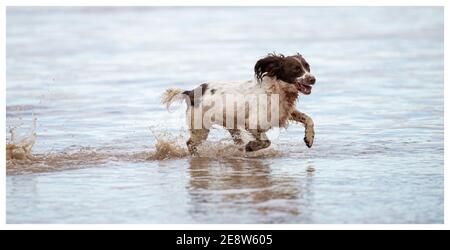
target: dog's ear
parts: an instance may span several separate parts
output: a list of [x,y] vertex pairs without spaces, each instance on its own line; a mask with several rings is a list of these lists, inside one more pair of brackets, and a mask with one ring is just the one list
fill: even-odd
[[257,61],[255,65],[254,70],[256,78],[260,81],[262,81],[262,78],[267,75],[271,77],[278,76],[282,73],[282,65],[284,57],[282,54],[276,55],[278,54],[270,54],[264,58]]

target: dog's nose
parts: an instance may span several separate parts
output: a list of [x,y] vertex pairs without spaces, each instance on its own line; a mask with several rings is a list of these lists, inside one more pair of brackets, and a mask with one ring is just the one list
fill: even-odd
[[308,75],[306,80],[308,84],[312,85],[315,84],[316,80],[316,78],[312,75]]

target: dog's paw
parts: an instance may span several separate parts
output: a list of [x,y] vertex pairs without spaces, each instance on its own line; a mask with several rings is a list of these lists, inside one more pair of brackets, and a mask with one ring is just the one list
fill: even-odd
[[245,146],[245,150],[246,152],[250,152],[257,151],[259,147],[259,143],[256,141],[252,141],[250,142]]
[[304,137],[304,141],[308,148],[311,148],[313,144],[314,140],[314,135],[308,135]]
[[247,144],[245,148],[246,152],[252,152],[267,148],[268,147],[272,144],[271,143],[269,140],[264,140],[262,141],[252,141]]

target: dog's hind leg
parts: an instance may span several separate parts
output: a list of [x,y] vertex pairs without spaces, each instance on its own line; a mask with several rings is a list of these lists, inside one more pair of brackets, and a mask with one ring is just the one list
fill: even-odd
[[305,128],[305,135],[304,140],[306,144],[309,148],[311,148],[313,144],[315,135],[314,127],[314,123],[312,119],[307,115],[297,110],[294,110],[291,114],[291,120],[293,120],[301,123],[304,124]]
[[187,142],[187,146],[189,151],[191,155],[198,156],[197,146],[199,146],[202,142],[206,140],[208,136],[210,131],[207,129],[191,129],[190,132],[190,138]]
[[243,142],[241,135],[241,131],[237,129],[228,129],[229,133],[230,133],[235,144],[240,145],[244,144],[244,140]]
[[268,140],[267,135],[266,137],[265,131],[255,130],[249,130],[249,131],[253,136],[255,139],[254,141],[250,141],[246,146],[246,151],[249,152],[257,151],[263,149],[268,148],[271,144],[270,140]]

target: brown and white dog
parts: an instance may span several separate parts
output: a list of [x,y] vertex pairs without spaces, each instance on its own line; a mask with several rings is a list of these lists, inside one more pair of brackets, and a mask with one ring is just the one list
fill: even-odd
[[191,154],[197,155],[197,146],[206,140],[213,125],[218,125],[224,127],[228,130],[236,144],[243,145],[244,143],[241,137],[241,131],[246,130],[255,138],[245,145],[245,151],[250,152],[259,150],[269,147],[271,143],[265,133],[270,129],[276,127],[287,127],[289,121],[296,121],[305,125],[305,134],[304,141],[309,148],[313,145],[314,137],[314,124],[312,119],[307,115],[297,110],[296,103],[300,93],[309,95],[316,80],[310,72],[310,67],[306,60],[299,54],[291,56],[284,56],[280,54],[270,54],[256,62],[254,69],[255,79],[250,81],[234,82],[229,81],[221,82],[216,81],[206,82],[191,91],[184,91],[180,89],[167,89],[161,102],[169,107],[173,102],[185,100],[187,105],[187,121],[190,132],[190,138],[186,143]]

